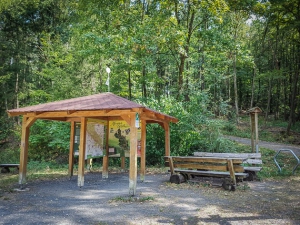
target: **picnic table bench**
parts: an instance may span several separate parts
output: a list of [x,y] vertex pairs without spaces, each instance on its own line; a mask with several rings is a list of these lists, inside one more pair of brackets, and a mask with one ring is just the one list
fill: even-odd
[[237,158],[243,159],[243,163],[242,163],[244,170],[245,173],[248,173],[248,177],[246,178],[248,181],[252,181],[255,179],[257,172],[259,172],[262,168],[262,164],[261,153],[220,153],[200,152],[194,152],[194,156],[197,157],[204,157],[223,158],[228,158],[232,159]]
[[19,164],[0,164],[0,168],[2,168],[1,171],[3,173],[9,173],[10,171],[9,167],[10,168],[15,168],[19,169]]
[[170,171],[171,175],[170,178],[170,182],[179,184],[188,180],[193,176],[209,176],[225,178],[222,185],[226,190],[235,190],[237,180],[241,180],[247,177],[249,174],[244,172],[244,168],[241,164],[243,163],[243,159],[239,158],[235,158],[233,159],[229,158],[213,157],[196,157],[190,156],[186,157],[174,156],[165,156],[166,164],[170,167]]

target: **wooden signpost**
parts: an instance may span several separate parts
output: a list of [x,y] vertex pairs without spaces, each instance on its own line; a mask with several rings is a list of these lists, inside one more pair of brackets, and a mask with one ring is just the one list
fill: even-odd
[[262,111],[259,107],[255,107],[250,109],[246,112],[250,114],[250,118],[251,132],[251,141],[252,151],[254,154],[254,152],[258,153],[259,152],[258,139],[258,114],[262,112]]

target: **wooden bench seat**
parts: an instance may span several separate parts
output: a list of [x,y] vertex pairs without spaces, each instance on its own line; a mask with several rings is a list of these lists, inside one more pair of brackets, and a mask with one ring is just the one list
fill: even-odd
[[2,168],[1,171],[3,173],[9,173],[10,172],[10,168],[15,168],[19,169],[19,164],[0,164],[0,168]]
[[254,180],[255,177],[257,172],[261,171],[263,162],[262,161],[261,157],[261,153],[219,153],[201,152],[194,152],[194,156],[197,157],[215,157],[220,158],[218,157],[227,158],[231,158],[231,159],[235,158],[239,158],[243,159],[243,163],[242,164],[245,172],[249,174],[247,180]]
[[[174,172],[181,173],[196,175],[208,176],[225,177],[230,176],[230,172],[219,171],[215,171],[199,170],[190,170],[178,169],[174,169]],[[240,177],[246,177],[249,175],[246,173],[235,173],[235,176]]]
[[235,190],[237,179],[242,179],[247,177],[249,173],[244,173],[244,169],[242,165],[243,159],[236,158],[234,159],[223,158],[209,157],[197,157],[189,156],[191,157],[170,156],[165,157],[167,163],[170,168],[171,175],[170,180],[171,183],[181,183],[191,178],[191,175],[196,176],[211,176],[224,178],[230,178],[228,183],[228,179],[226,181],[226,185],[228,184],[228,189]]

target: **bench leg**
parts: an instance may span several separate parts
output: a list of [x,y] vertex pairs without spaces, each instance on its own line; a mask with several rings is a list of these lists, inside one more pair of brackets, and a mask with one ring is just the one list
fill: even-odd
[[236,179],[234,169],[233,164],[231,159],[228,159],[227,161],[229,172],[230,172],[230,176],[232,180],[234,185],[236,186]]

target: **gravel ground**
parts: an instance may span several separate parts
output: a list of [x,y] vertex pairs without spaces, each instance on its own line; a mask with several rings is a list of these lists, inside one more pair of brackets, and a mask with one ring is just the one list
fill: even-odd
[[222,224],[226,225],[235,224],[300,224],[300,192],[299,188],[300,180],[295,177],[291,180],[261,182],[255,181],[242,183],[235,192],[225,191],[213,182],[191,182],[178,185],[169,183],[169,173],[147,174],[145,182],[137,182],[137,194],[134,198],[130,198],[129,193],[128,173],[110,173],[108,179],[102,179],[102,172],[87,172],[85,176],[85,185],[81,189],[77,185],[77,175],[70,180],[66,177],[52,180],[31,181],[25,185],[24,190],[5,193],[0,197],[0,224],[109,224],[139,224],[143,225],[154,224]]

